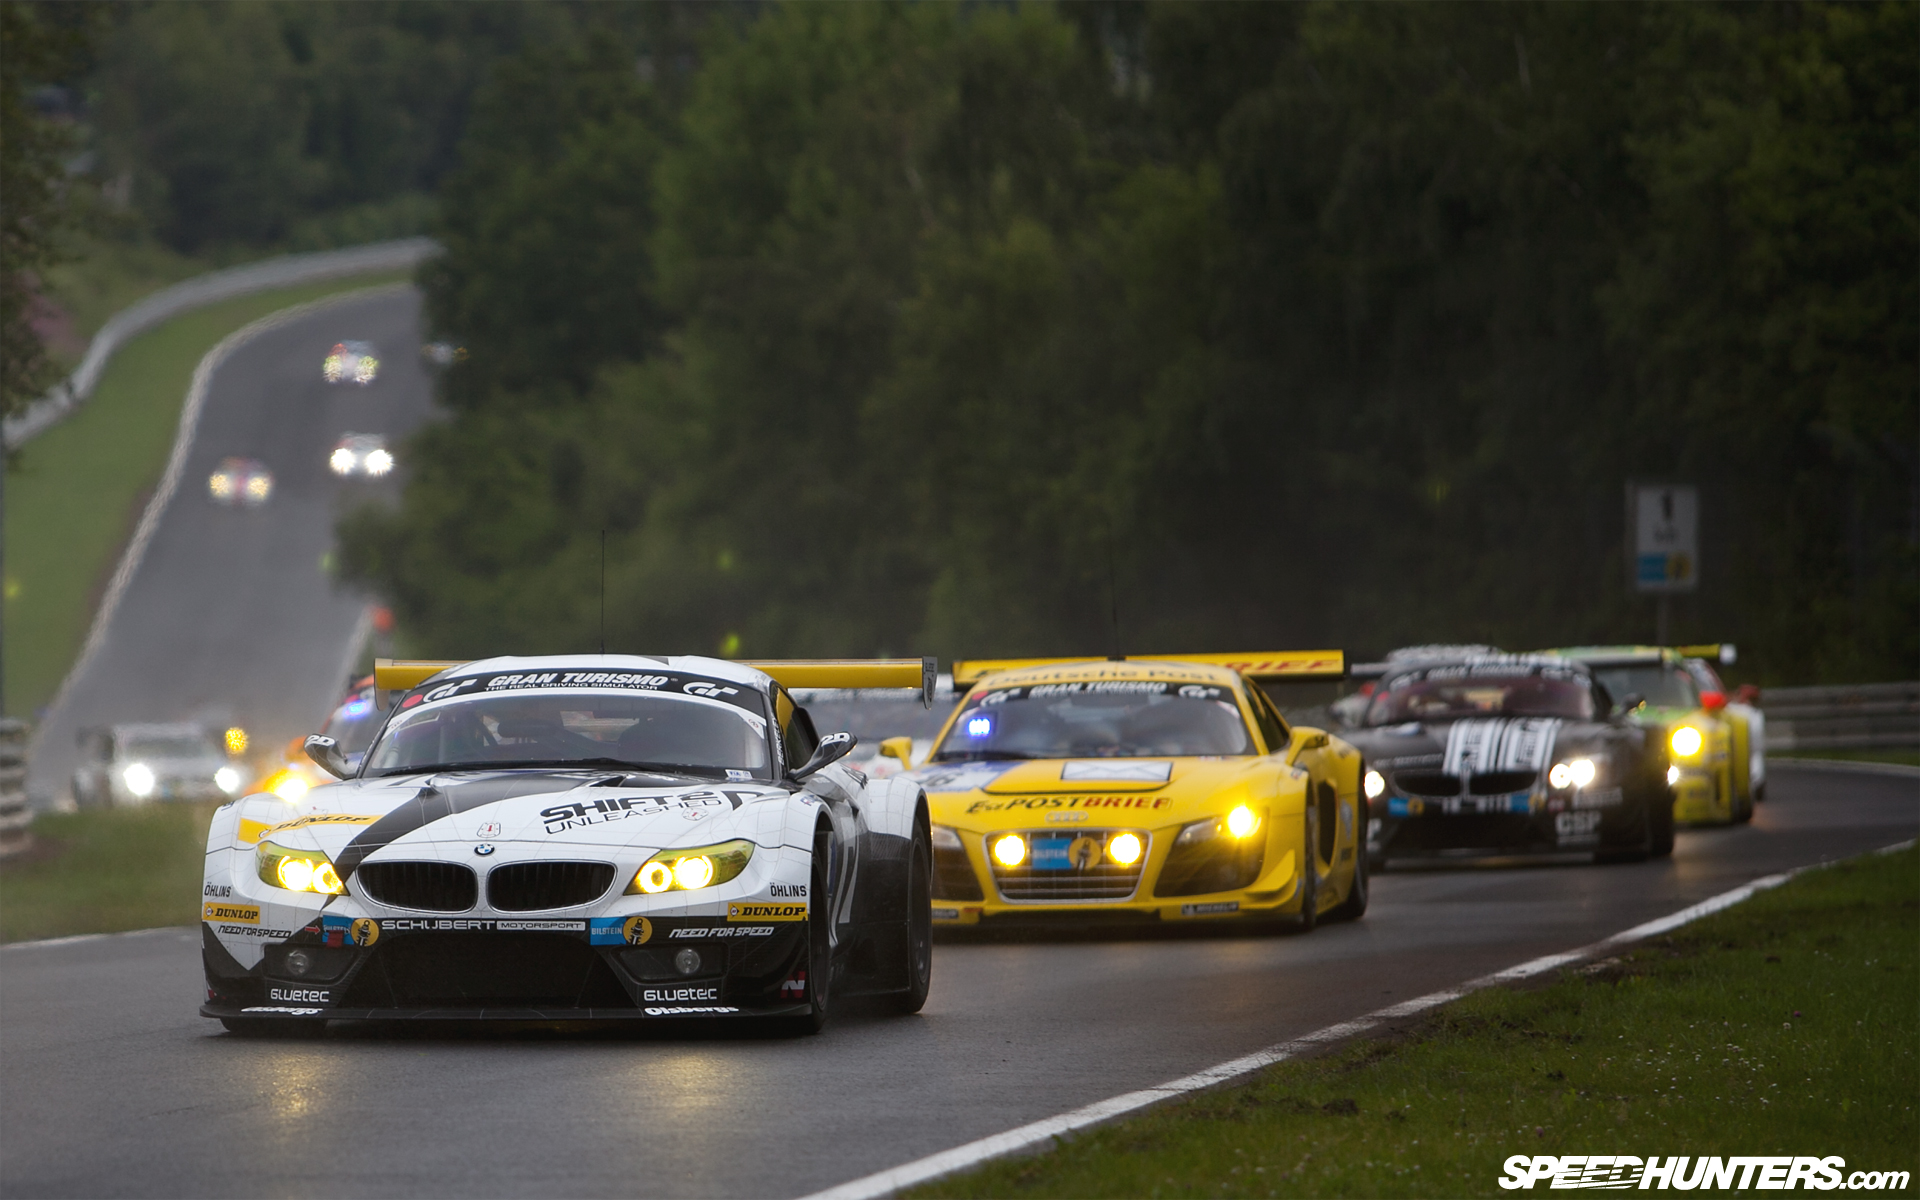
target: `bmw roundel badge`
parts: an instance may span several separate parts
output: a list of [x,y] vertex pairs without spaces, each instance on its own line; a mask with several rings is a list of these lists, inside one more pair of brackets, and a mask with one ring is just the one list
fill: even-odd
[[474,846],[474,854],[481,856],[487,856],[493,854],[495,847],[489,843],[481,843]]

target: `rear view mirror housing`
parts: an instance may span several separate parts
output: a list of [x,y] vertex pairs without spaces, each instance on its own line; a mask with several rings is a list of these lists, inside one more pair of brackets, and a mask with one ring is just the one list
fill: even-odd
[[310,760],[337,779],[347,779],[352,773],[335,739],[321,735],[309,735],[304,742],[304,751]]
[[830,764],[846,756],[858,744],[855,736],[849,732],[837,732],[823,736],[807,762],[790,773],[790,777],[797,781],[805,780]]
[[911,767],[912,739],[906,736],[896,736],[884,739],[879,744],[878,751],[880,755],[898,760],[904,768]]

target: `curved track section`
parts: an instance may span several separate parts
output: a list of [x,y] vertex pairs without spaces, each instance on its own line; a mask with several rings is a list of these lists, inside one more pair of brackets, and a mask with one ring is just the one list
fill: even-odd
[[[253,337],[230,353],[209,384],[179,490],[170,500],[97,649],[67,686],[37,731],[28,789],[39,805],[68,794],[79,729],[118,722],[198,720],[241,723],[259,746],[273,747],[317,727],[342,690],[366,602],[333,586],[324,564],[340,509],[396,485],[336,478],[326,464],[338,436],[350,430],[401,437],[429,416],[432,387],[421,361],[418,293],[389,291],[360,301],[346,300]],[[272,472],[276,484],[268,503],[255,511],[212,504],[205,483],[223,457],[257,458]],[[320,374],[327,348],[345,339],[371,341],[382,353],[381,375],[368,387],[326,385]]]
[[789,1196],[805,1194],[1126,1091],[1148,1086],[1547,953],[1572,949],[1776,871],[1867,851],[1912,837],[1920,825],[1920,776],[1775,768],[1771,798],[1749,827],[1683,832],[1672,860],[1624,866],[1494,864],[1382,875],[1367,919],[1301,936],[1250,936],[1223,929],[1173,936],[942,943],[926,1012],[911,1018],[841,1013],[822,1036],[788,1041],[680,1026],[615,1037],[345,1028],[318,1042],[237,1040],[194,1013],[201,994],[197,930],[171,930],[0,950],[0,1129],[6,1129],[0,1193],[23,1196],[243,1196],[302,1192],[346,1196]]

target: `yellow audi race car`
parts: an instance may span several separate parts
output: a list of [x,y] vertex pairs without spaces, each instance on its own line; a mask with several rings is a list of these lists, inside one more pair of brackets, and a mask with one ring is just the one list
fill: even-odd
[[[990,924],[1035,918],[1076,924],[1107,920],[1285,920],[1310,929],[1321,918],[1358,918],[1367,906],[1361,755],[1317,728],[1290,727],[1253,680],[1337,678],[1344,672],[1343,654],[1331,651],[1304,654],[1178,655],[1117,660],[1011,660],[954,664],[955,689],[967,688],[923,764],[905,774],[928,794],[935,864],[933,920],[946,926]],[[905,737],[886,742],[882,752],[903,760],[910,752]]]
[[1706,659],[1732,663],[1735,649],[1730,643],[1670,648],[1647,646],[1601,646],[1566,648],[1546,652],[1583,662],[1636,724],[1660,730],[1670,751],[1675,820],[1683,824],[1750,822],[1756,801],[1765,799],[1764,719],[1757,709],[1731,700]]

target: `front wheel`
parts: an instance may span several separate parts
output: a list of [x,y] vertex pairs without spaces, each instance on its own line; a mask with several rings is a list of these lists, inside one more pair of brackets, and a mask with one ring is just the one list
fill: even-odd
[[894,1011],[903,1014],[918,1013],[924,1005],[930,990],[932,950],[931,901],[931,849],[929,832],[925,823],[916,821],[910,855],[907,895],[908,914],[904,969],[908,987],[889,998]]
[[805,991],[808,1001],[808,1013],[782,1020],[782,1028],[791,1035],[809,1035],[819,1032],[825,1026],[829,1013],[832,966],[830,937],[832,900],[828,893],[828,866],[833,849],[831,835],[824,827],[815,833],[810,876],[805,963]]
[[1329,919],[1347,921],[1359,919],[1367,910],[1370,889],[1369,874],[1369,856],[1362,844],[1354,848],[1353,878],[1346,898],[1328,914]]
[[1318,921],[1318,891],[1319,877],[1316,854],[1318,839],[1318,806],[1310,802],[1306,806],[1303,825],[1303,848],[1300,891],[1301,904],[1297,927],[1302,933],[1314,930]]

